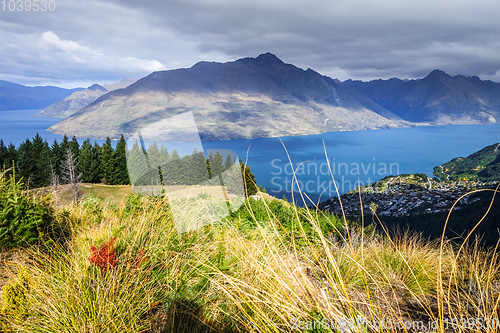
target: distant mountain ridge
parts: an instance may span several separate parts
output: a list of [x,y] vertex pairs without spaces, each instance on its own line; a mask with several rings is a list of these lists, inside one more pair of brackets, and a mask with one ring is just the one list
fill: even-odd
[[440,70],[435,70],[422,79],[405,81],[395,78],[387,80],[375,80],[367,82],[347,80],[342,83],[342,87],[358,90],[383,107],[406,120],[414,122],[425,122],[433,124],[483,124],[500,122],[500,84],[488,80],[484,81],[475,76],[469,77],[460,75],[451,76]]
[[484,81],[475,76],[451,76],[439,70],[435,70],[422,79],[402,80],[398,78],[373,80],[368,82],[347,80],[343,82],[320,74],[311,69],[303,70],[291,64],[286,64],[270,52],[254,58],[249,57],[226,63],[200,62],[189,68],[155,72],[143,78],[126,88],[104,94],[100,97],[49,130],[55,133],[103,139],[108,136],[118,138],[121,134],[130,135],[139,129],[156,122],[189,111],[193,112],[200,135],[203,141],[316,134],[333,131],[349,131],[414,126],[418,123],[430,125],[453,124],[482,124],[500,122],[500,84],[490,81]]
[[189,68],[155,72],[124,89],[107,93],[80,111],[48,129],[55,133],[97,138],[118,138],[121,134],[130,135],[145,125],[189,111],[193,112],[202,141],[317,134],[332,131],[389,128],[411,126],[411,124],[377,104],[359,92],[341,87],[334,80],[325,77],[311,69],[304,70],[285,63],[270,52],[254,58],[244,58],[228,63],[200,62]]
[[48,106],[34,116],[63,118],[75,113],[94,101],[101,96],[107,93],[108,90],[97,84],[93,84],[93,85],[82,91],[75,92],[66,98]]
[[67,89],[51,86],[42,86],[30,87],[18,84],[0,80],[0,111],[30,109],[42,109],[49,105],[61,100],[78,91],[84,90],[84,88]]
[[93,102],[98,98],[111,91],[124,88],[135,82],[137,80],[129,79],[124,79],[119,82],[114,84],[110,84],[100,85],[96,83],[84,90],[75,92],[66,98],[48,106],[34,116],[64,118],[77,112]]

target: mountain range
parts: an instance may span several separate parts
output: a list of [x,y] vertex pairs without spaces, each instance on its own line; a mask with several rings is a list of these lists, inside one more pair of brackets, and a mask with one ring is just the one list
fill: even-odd
[[111,91],[124,88],[135,82],[137,80],[129,79],[124,79],[119,82],[114,84],[108,84],[100,85],[96,83],[84,90],[75,92],[68,97],[46,107],[38,113],[35,116],[64,118],[77,112],[96,100],[99,97]]
[[30,109],[40,109],[45,107],[67,97],[73,93],[79,91],[84,90],[84,88],[67,89],[51,86],[42,86],[30,87],[18,84],[0,80],[0,111]]
[[341,87],[333,80],[318,73],[311,69],[303,70],[291,64],[286,64],[270,52],[254,58],[245,58],[226,63],[200,62],[190,68],[155,72],[125,88],[108,93],[49,129],[55,133],[97,138],[117,138],[122,134],[129,135],[154,122],[190,111],[194,114],[201,140],[205,141],[315,134],[333,131],[358,130],[403,127],[412,125],[371,100],[360,92]]
[[340,84],[345,88],[354,89],[366,95],[376,103],[406,120],[414,122],[427,122],[435,125],[446,124],[474,124],[495,123],[500,121],[500,84],[490,81],[483,81],[476,76],[468,77],[460,75],[451,76],[440,70],[434,70],[426,77],[416,80],[403,80],[396,78],[385,80],[376,80],[367,82],[347,80]]
[[[451,76],[439,70],[435,70],[422,79],[404,80],[398,78],[373,80],[368,82],[348,80],[342,81],[325,76],[311,69],[304,70],[282,61],[270,52],[254,58],[244,58],[225,63],[211,62],[200,62],[189,68],[185,68],[155,72],[127,86],[123,84],[119,89],[104,86],[94,85],[84,90],[76,88],[71,96],[45,108],[39,115],[67,118],[49,129],[54,133],[80,137],[107,138],[117,139],[122,134],[129,136],[143,128],[169,118],[192,111],[202,141],[317,134],[332,131],[348,131],[404,127],[420,125],[465,124],[488,124],[500,121],[500,84],[490,81],[484,81],[475,76]],[[15,94],[5,94],[0,84],[0,111],[6,95],[12,99]]]

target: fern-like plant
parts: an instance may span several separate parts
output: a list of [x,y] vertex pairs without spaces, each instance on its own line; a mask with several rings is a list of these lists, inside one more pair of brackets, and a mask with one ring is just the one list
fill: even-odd
[[47,196],[36,196],[23,189],[22,180],[16,181],[15,172],[7,176],[9,169],[0,174],[0,247],[6,249],[17,247],[23,247],[34,244],[43,239],[45,235],[54,231],[52,227],[54,224],[54,211]]

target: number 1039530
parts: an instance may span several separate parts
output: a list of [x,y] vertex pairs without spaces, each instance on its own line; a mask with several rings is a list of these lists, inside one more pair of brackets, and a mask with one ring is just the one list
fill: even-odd
[[54,11],[56,6],[55,0],[2,0],[0,3],[0,10],[4,11],[4,12],[8,11],[12,12],[16,11],[20,12],[25,11],[33,11],[35,12],[40,11],[44,12],[45,11]]

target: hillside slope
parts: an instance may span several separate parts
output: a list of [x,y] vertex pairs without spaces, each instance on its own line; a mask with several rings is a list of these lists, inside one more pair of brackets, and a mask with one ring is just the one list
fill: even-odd
[[50,105],[39,112],[34,116],[47,117],[53,117],[64,118],[77,112],[93,102],[98,98],[112,90],[125,88],[136,81],[132,79],[126,79],[114,84],[107,84],[103,85],[95,84],[82,91],[76,91],[68,97],[55,103]]
[[442,180],[469,180],[492,181],[500,181],[500,142],[486,147],[466,157],[459,157],[434,168],[434,174]]

